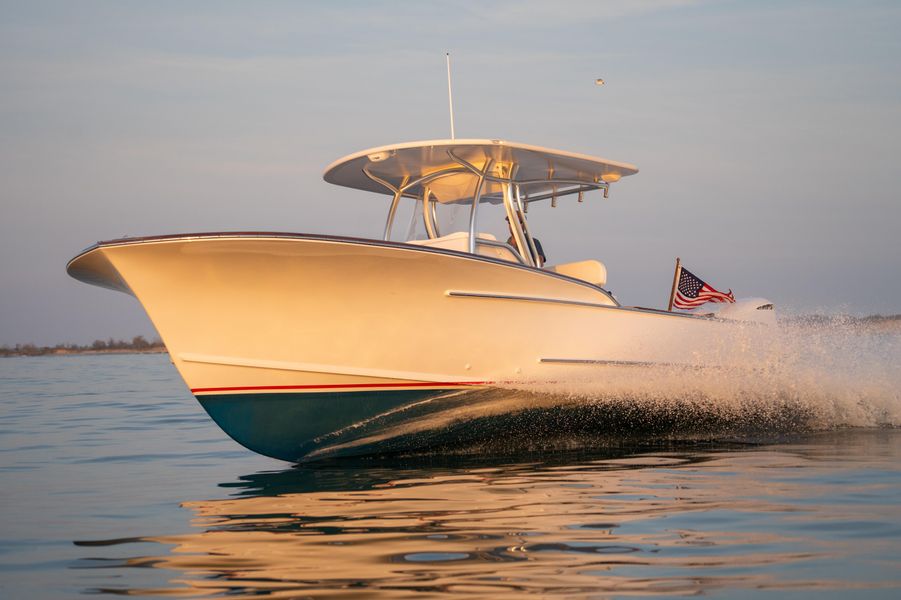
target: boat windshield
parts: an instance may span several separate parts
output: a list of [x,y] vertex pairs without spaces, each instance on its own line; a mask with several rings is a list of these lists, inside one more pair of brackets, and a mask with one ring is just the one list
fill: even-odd
[[[583,182],[561,181],[548,193],[539,193],[530,198],[527,194],[531,181],[516,181],[517,165],[496,164],[490,160],[480,168],[447,151],[459,166],[437,171],[404,186],[394,187],[372,175],[364,168],[364,173],[395,191],[386,223],[384,238],[441,247],[443,240],[447,247],[463,250],[475,254],[486,254],[536,267],[542,266],[544,259],[530,229],[527,216],[529,202],[550,199],[554,206],[558,197],[573,194],[581,196],[586,190],[601,189],[607,195],[608,184],[604,182]],[[544,189],[548,184],[548,178],[538,182]],[[407,193],[415,185],[417,193]],[[470,194],[464,192],[468,187]]]
[[436,197],[428,185],[422,187],[422,193],[416,196],[402,195],[390,204],[384,239],[438,247],[452,248],[473,253],[493,256],[534,266],[541,266],[542,262],[529,228],[526,205],[514,186],[488,186],[483,183],[482,190],[497,187],[501,189],[465,198],[442,202]]

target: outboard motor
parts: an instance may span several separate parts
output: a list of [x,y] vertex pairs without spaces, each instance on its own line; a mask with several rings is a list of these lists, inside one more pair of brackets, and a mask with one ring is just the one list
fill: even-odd
[[747,298],[735,300],[736,302],[722,305],[719,310],[715,313],[717,318],[733,320],[755,322],[768,325],[776,326],[776,319],[774,305],[771,301],[763,298]]

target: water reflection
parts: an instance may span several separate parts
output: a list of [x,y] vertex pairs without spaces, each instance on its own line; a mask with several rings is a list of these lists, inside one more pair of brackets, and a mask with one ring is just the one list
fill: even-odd
[[[697,594],[724,588],[802,590],[858,588],[855,594],[880,593],[901,584],[891,565],[878,559],[895,554],[901,532],[897,469],[873,458],[901,455],[901,437],[895,431],[820,435],[812,441],[774,446],[672,446],[519,457],[423,457],[408,460],[335,462],[248,475],[223,485],[232,496],[222,499],[185,501],[182,505],[193,513],[193,532],[183,535],[77,542],[82,545],[112,545],[132,554],[109,563],[86,558],[77,565],[83,568],[150,567],[175,571],[168,589],[96,588],[88,591],[135,594],[182,594],[287,597],[395,598],[457,596],[511,598],[529,594],[564,597]],[[172,545],[157,556],[134,556],[140,541]]]

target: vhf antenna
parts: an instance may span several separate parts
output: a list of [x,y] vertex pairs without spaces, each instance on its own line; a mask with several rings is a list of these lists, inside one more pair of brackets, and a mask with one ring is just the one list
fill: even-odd
[[447,75],[448,85],[449,112],[450,116],[450,120],[451,140],[455,139],[454,116],[452,94],[451,74],[450,57],[449,52],[446,52]]

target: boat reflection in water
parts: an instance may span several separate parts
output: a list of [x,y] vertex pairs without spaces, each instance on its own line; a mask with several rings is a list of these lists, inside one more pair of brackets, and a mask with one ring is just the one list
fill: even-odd
[[890,562],[879,559],[897,551],[900,512],[895,499],[898,477],[880,479],[888,462],[874,468],[874,457],[901,455],[901,438],[892,431],[817,434],[798,443],[777,445],[662,446],[588,454],[559,453],[533,457],[427,457],[389,462],[337,461],[248,476],[223,486],[232,489],[231,498],[184,502],[193,515],[194,533],[138,539],[174,546],[165,556],[129,557],[122,566],[175,570],[171,589],[114,589],[90,591],[135,594],[186,594],[285,597],[397,598],[454,596],[520,598],[525,594],[571,598],[637,594],[668,595],[702,594],[722,589],[803,591],[859,588],[854,594],[884,594],[887,588],[901,586]]

